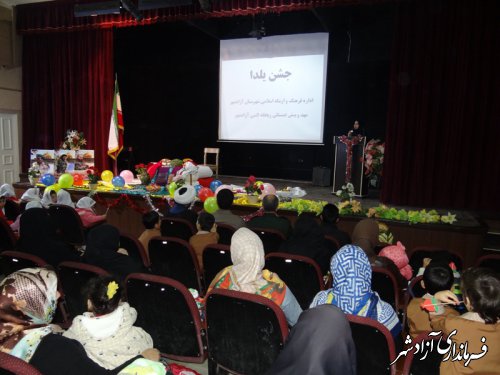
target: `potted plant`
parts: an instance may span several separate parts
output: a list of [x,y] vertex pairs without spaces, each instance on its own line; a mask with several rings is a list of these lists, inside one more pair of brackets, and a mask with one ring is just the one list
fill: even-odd
[[66,133],[65,137],[63,142],[62,142],[60,147],[63,149],[74,150],[81,150],[79,149],[87,144],[86,138],[85,140],[84,135],[84,133],[83,132],[79,132],[76,130],[67,130]]
[[87,177],[89,182],[89,186],[90,190],[96,190],[96,189],[98,185],[99,178],[99,174],[96,168],[94,167],[89,167],[89,168],[87,171]]
[[34,162],[28,171],[28,178],[30,182],[30,184],[34,186],[37,184],[41,174],[39,164],[36,162]]
[[385,148],[385,144],[378,139],[372,139],[366,144],[365,151],[365,158],[364,162],[365,172],[365,176],[368,178],[370,186],[376,188],[380,188],[380,182],[382,174],[383,165]]
[[148,185],[149,184],[151,180],[149,175],[147,171],[147,167],[145,164],[141,163],[135,166],[135,168],[137,175],[138,178],[141,182],[141,184],[146,185]]

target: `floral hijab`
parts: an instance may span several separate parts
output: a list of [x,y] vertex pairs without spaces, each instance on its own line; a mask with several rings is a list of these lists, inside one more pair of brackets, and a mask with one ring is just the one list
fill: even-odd
[[50,324],[56,309],[57,295],[57,277],[54,271],[43,268],[28,268],[16,272],[6,277],[0,284],[0,351],[10,354],[29,362],[42,338],[52,332]]

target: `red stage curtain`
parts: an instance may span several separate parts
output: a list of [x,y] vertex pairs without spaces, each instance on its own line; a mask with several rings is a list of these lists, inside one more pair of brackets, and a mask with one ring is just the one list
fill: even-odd
[[496,0],[477,1],[473,0],[420,0],[400,4],[393,48],[386,137],[386,150],[382,194],[382,202],[406,205],[494,210],[500,209],[499,188],[500,100],[499,96],[500,76],[498,5]]
[[83,131],[88,142],[88,148],[96,150],[96,164],[99,168],[108,167],[107,144],[114,88],[113,45],[113,30],[91,30],[78,32],[25,35],[23,42],[23,155],[23,170],[27,170],[30,148],[58,148],[68,128]]

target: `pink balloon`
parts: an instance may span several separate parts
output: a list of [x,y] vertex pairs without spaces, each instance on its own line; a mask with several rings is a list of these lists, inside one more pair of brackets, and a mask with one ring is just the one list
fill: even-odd
[[215,191],[215,197],[219,191],[223,189],[227,189],[231,190],[231,186],[229,185],[220,185]]
[[134,177],[133,173],[129,170],[123,170],[120,174],[120,176],[124,179],[126,183],[131,183],[134,178]]
[[276,190],[272,184],[268,183],[263,183],[261,190],[262,191],[261,195],[261,199],[262,198],[267,195],[271,194],[274,195],[276,194]]

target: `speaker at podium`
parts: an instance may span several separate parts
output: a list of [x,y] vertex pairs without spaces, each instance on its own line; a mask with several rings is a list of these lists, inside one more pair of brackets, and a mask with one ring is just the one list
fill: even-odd
[[367,195],[367,184],[364,175],[364,154],[366,143],[366,137],[362,136],[358,136],[350,137],[343,135],[341,136],[335,136],[333,141],[335,146],[334,151],[333,182],[333,189],[332,194],[341,189],[343,185],[349,182],[353,184],[355,196],[360,197]]

